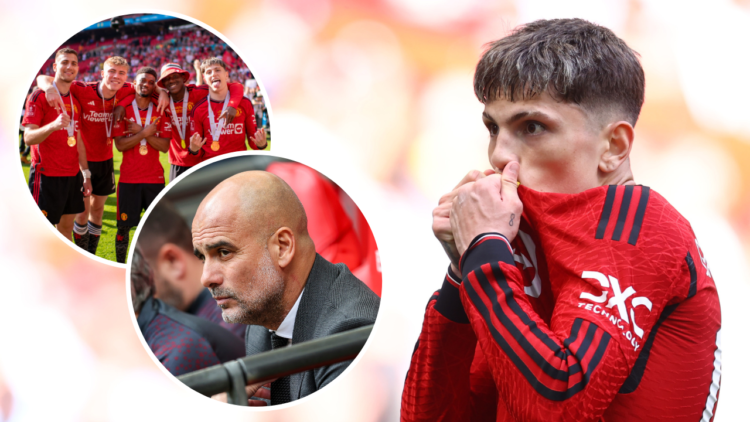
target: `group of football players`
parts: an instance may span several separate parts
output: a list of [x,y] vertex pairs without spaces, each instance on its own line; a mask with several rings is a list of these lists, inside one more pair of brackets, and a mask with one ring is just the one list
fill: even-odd
[[[117,232],[115,244],[117,262],[126,262],[130,228],[138,225],[142,211],[146,209],[165,186],[164,171],[159,160],[160,152],[168,152],[171,181],[190,168],[212,157],[236,151],[266,149],[268,145],[265,129],[258,130],[251,101],[243,96],[242,84],[229,82],[227,66],[220,57],[210,58],[195,66],[198,73],[197,84],[188,83],[190,73],[174,63],[165,64],[159,73],[152,67],[142,67],[137,70],[134,84],[127,81],[130,67],[126,59],[118,56],[109,57],[104,62],[100,81],[84,83],[76,80],[79,59],[78,52],[67,47],[56,52],[53,68],[54,77],[39,75],[36,89],[28,98],[22,124],[24,128],[24,142],[31,147],[29,186],[33,198],[47,219],[67,238],[73,237],[75,244],[95,255],[101,234],[105,202],[108,196],[117,191]],[[119,183],[115,183],[112,145],[122,152]]]

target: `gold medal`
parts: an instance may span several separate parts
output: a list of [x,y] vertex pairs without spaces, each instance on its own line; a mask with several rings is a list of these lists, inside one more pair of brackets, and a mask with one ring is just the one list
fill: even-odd
[[76,144],[76,140],[73,136],[69,136],[67,139],[67,144],[71,147],[75,146]]
[[141,145],[139,149],[140,154],[142,155],[146,155],[148,153],[148,149],[146,145]]
[[185,149],[186,148],[186,144],[184,139],[181,139],[181,145],[182,149]]
[[211,149],[214,151],[218,151],[220,149],[220,145],[219,142],[215,141],[213,141],[211,145]]
[[112,138],[107,138],[107,146],[110,146],[112,143]]

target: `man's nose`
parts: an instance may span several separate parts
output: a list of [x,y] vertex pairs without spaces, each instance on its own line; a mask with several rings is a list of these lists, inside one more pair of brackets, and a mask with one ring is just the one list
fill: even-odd
[[217,287],[221,285],[223,281],[220,273],[214,264],[213,266],[209,260],[203,264],[203,271],[201,277],[201,283],[204,287],[209,288]]
[[501,172],[508,163],[512,161],[516,161],[520,162],[520,158],[517,153],[515,144],[511,134],[508,131],[500,130],[498,134],[492,142],[490,142],[488,153],[490,162],[494,169]]

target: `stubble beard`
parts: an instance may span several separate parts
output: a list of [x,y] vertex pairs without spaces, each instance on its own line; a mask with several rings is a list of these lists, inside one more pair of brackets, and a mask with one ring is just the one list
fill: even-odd
[[224,288],[212,290],[213,296],[228,296],[234,298],[237,303],[236,309],[222,309],[222,318],[229,323],[239,323],[250,325],[273,326],[281,323],[284,315],[283,297],[285,284],[282,276],[272,263],[269,252],[265,248],[254,277],[244,282],[251,287],[249,291],[239,292]]
[[157,286],[155,296],[162,301],[167,304],[181,310],[184,305],[184,295],[182,291],[171,283],[165,280],[161,280]]

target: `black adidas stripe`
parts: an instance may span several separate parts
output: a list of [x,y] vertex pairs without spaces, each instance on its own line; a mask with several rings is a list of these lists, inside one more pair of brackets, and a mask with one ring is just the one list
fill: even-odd
[[627,185],[624,192],[620,208],[616,225],[612,236],[612,240],[619,241],[624,227],[633,193],[634,185]]
[[610,216],[615,197],[617,186],[611,184],[608,188],[606,198],[597,229],[595,237],[597,239],[603,239],[604,234],[609,221]]
[[692,297],[696,294],[697,286],[697,274],[694,262],[689,251],[685,259],[687,263],[689,269],[690,277],[690,283],[689,290],[686,300]]
[[628,242],[630,245],[635,245],[638,239],[646,209],[650,194],[650,188],[646,186],[642,186],[641,196],[639,202],[634,219],[633,224]]

